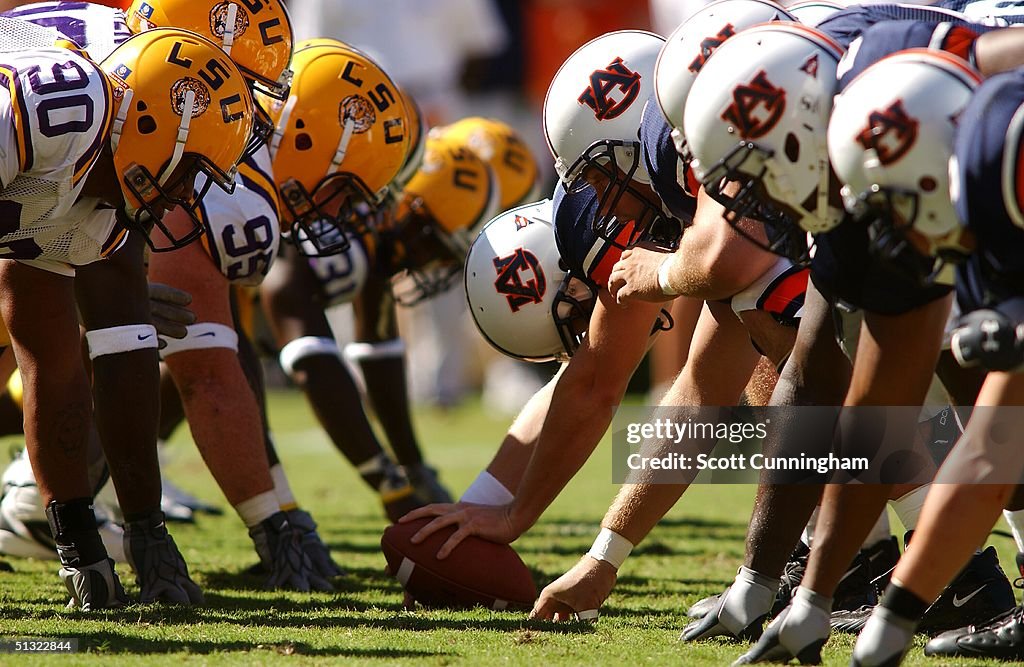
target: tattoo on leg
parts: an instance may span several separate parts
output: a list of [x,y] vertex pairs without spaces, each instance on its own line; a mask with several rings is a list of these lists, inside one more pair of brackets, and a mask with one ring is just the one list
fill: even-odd
[[80,403],[70,405],[62,409],[57,416],[55,427],[57,441],[66,458],[71,459],[76,459],[84,454],[86,443],[88,439],[90,407]]

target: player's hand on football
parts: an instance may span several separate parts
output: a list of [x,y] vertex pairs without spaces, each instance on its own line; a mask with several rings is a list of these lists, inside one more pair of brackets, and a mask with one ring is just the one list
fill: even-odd
[[196,315],[188,307],[191,303],[193,297],[189,293],[164,284],[151,282],[148,286],[149,290],[150,310],[152,322],[159,335],[177,339],[184,338],[187,334],[187,326],[196,322]]
[[[605,561],[600,561],[585,555],[574,567],[543,589],[534,606],[529,618],[558,621],[575,620],[597,620],[597,611],[609,595],[616,582],[617,576],[615,568]],[[591,612],[584,616],[581,612]]]
[[515,528],[511,516],[511,505],[489,506],[458,502],[460,503],[434,504],[416,509],[402,517],[399,521],[403,523],[433,516],[435,519],[426,525],[411,538],[412,544],[419,544],[435,532],[447,526],[456,526],[456,530],[441,547],[437,553],[437,559],[444,559],[466,538],[473,535],[502,544],[509,544],[519,537],[522,531]]
[[670,256],[666,253],[637,247],[623,251],[620,258],[613,267],[609,279],[609,291],[619,304],[625,304],[631,301],[639,300],[653,302],[665,302],[675,297],[665,295],[659,283],[658,273],[662,263]]

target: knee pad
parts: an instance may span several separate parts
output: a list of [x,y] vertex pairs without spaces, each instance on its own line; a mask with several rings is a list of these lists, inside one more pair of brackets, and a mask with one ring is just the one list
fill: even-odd
[[306,358],[323,355],[331,356],[341,361],[342,354],[335,340],[329,337],[305,336],[293,340],[283,346],[279,354],[279,362],[282,368],[289,377],[294,376],[295,364]]
[[160,351],[160,359],[165,359],[175,353],[193,350],[223,348],[238,352],[238,335],[233,328],[217,323],[202,322],[187,326],[188,332],[184,338],[180,339],[160,337],[167,344]]
[[149,324],[134,324],[94,330],[86,332],[86,339],[89,350],[89,359],[93,360],[101,356],[116,354],[146,349],[154,349],[158,347],[158,339],[155,327]]

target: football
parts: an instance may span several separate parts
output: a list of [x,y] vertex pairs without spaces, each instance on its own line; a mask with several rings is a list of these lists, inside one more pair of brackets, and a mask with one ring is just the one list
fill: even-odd
[[381,546],[387,562],[389,573],[397,578],[405,590],[419,603],[426,607],[463,608],[482,606],[495,610],[512,609],[530,610],[538,594],[530,572],[516,552],[509,545],[499,544],[473,536],[466,539],[444,560],[437,560],[436,553],[455,530],[453,525],[436,532],[419,545],[411,543],[411,538],[432,519],[426,518],[403,524],[394,524],[386,529],[381,540]]

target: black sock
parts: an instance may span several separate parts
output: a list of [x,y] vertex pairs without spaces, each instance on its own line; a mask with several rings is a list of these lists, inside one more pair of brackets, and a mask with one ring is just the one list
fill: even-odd
[[69,567],[83,567],[107,559],[107,553],[98,532],[91,498],[78,498],[62,504],[52,500],[45,510],[51,532],[55,540],[59,557],[62,564]]
[[920,620],[930,603],[923,600],[915,594],[893,581],[888,586],[879,605],[888,609],[901,618],[916,622]]

